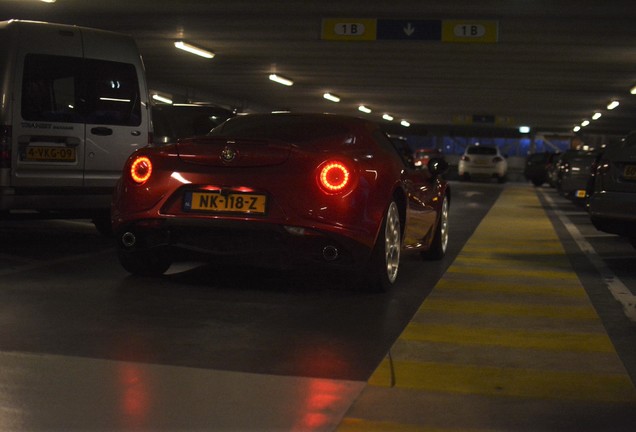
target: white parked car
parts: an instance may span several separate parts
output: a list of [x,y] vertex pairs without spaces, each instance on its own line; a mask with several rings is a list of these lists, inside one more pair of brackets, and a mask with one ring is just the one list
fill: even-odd
[[476,145],[469,145],[466,149],[459,162],[458,169],[459,178],[463,180],[468,180],[474,177],[491,178],[496,178],[500,183],[506,180],[508,166],[505,158],[501,153],[498,147],[494,146]]

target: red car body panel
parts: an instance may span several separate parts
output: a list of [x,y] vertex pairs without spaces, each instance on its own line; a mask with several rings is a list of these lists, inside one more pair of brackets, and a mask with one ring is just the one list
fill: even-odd
[[[115,191],[112,209],[113,230],[117,236],[136,230],[176,231],[178,226],[188,226],[203,236],[206,229],[221,233],[223,238],[211,236],[209,251],[203,244],[189,245],[185,239],[171,240],[164,236],[156,242],[150,241],[135,247],[173,246],[186,249],[190,247],[212,254],[228,254],[258,253],[263,244],[255,242],[253,250],[228,245],[229,251],[219,244],[237,242],[241,236],[250,237],[253,229],[276,232],[274,241],[278,241],[292,231],[289,247],[304,249],[304,245],[338,243],[338,247],[350,250],[348,264],[364,264],[376,242],[388,204],[393,200],[401,201],[405,248],[425,250],[429,247],[439,216],[441,198],[449,194],[445,180],[408,166],[375,123],[357,118],[327,115],[300,115],[300,125],[294,125],[298,116],[293,115],[251,115],[257,121],[284,122],[279,128],[257,136],[223,135],[223,125],[210,136],[187,139],[173,145],[140,149],[130,157]],[[265,213],[250,213],[195,211],[189,193],[214,192],[224,196],[223,200],[266,197]],[[319,170],[326,161],[339,161],[351,170],[345,190],[335,193],[325,191],[319,184]],[[129,174],[132,163],[141,156],[149,157],[153,172],[145,183],[137,184]],[[289,123],[290,130],[296,127],[306,130],[289,131],[289,138],[280,129]],[[233,123],[251,121],[238,117],[228,121],[228,130]],[[307,125],[317,125],[313,132]],[[296,138],[303,135],[302,143]]]

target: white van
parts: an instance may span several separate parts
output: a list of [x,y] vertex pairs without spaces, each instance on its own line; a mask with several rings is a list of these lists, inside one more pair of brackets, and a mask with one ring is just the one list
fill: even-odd
[[91,217],[100,231],[110,228],[109,208],[115,182],[120,176],[125,160],[136,149],[150,143],[152,138],[147,86],[143,64],[136,43],[131,37],[111,32],[74,26],[29,21],[12,20],[0,22],[0,217],[24,211],[59,212],[71,217]]

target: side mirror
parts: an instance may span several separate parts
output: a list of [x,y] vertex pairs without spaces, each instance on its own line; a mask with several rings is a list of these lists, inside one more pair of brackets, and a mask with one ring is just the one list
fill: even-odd
[[449,166],[448,162],[442,158],[431,158],[429,161],[427,166],[430,173],[433,177],[443,174],[448,170]]

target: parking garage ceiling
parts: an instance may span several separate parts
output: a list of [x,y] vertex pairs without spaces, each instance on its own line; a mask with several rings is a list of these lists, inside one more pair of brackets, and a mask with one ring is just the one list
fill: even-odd
[[[492,1],[457,0],[413,1],[323,0],[319,1],[259,0],[109,0],[105,1],[59,0],[52,4],[36,0],[0,0],[0,19],[28,19],[94,27],[130,34],[136,39],[144,59],[151,88],[172,96],[175,101],[208,101],[249,111],[289,110],[300,112],[329,112],[366,116],[401,127],[398,122],[405,118],[412,126],[404,134],[440,130],[451,134],[478,129],[481,134],[502,133],[526,125],[540,133],[568,134],[585,119],[591,122],[580,134],[622,135],[636,128],[636,96],[629,93],[636,83],[636,4],[631,1],[599,1],[595,2],[524,0]],[[214,59],[206,59],[175,49],[174,41],[182,40],[215,53]],[[273,72],[294,80],[292,87],[278,85],[267,78]],[[341,98],[338,104],[322,98],[327,91]],[[357,110],[361,103],[374,111],[368,115]],[[621,104],[611,112],[606,107],[612,99]],[[359,24],[364,24],[364,41],[358,38]],[[395,118],[390,123],[380,117],[386,112]],[[591,120],[596,111],[603,115],[597,120]]]

